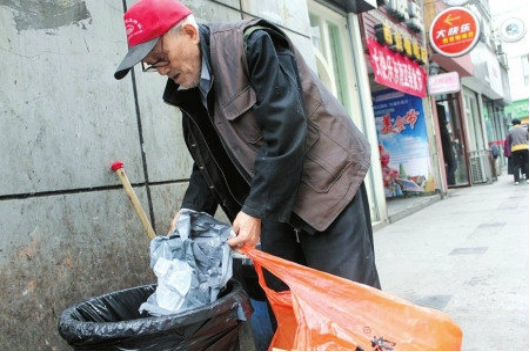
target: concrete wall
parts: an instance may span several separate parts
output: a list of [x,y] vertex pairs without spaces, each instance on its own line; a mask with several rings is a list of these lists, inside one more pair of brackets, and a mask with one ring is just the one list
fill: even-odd
[[[127,48],[122,19],[125,6],[130,6],[135,1],[100,0],[30,1],[0,0],[0,58],[2,62],[0,96],[0,276],[3,288],[0,292],[0,346],[7,350],[63,350],[69,348],[58,334],[57,327],[60,315],[64,309],[81,300],[120,289],[155,281],[154,276],[148,266],[148,240],[132,207],[116,176],[108,167],[115,159],[124,160],[127,174],[157,233],[164,234],[186,188],[192,162],[181,137],[180,112],[162,103],[161,96],[165,81],[156,74],[145,74],[138,70],[121,81],[114,81],[113,74]],[[250,14],[260,16],[258,2],[246,2],[242,11],[240,0],[208,1],[184,1],[195,13],[200,22],[238,20]],[[300,0],[285,8],[280,23],[307,56],[312,57],[309,38],[304,35],[308,21],[306,3]]]

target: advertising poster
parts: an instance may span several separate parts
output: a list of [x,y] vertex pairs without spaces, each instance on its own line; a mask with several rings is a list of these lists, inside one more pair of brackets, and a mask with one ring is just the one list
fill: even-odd
[[386,198],[399,197],[411,195],[418,195],[424,192],[431,192],[435,190],[434,178],[431,171],[426,125],[421,98],[393,90],[378,91],[372,95],[379,147]]

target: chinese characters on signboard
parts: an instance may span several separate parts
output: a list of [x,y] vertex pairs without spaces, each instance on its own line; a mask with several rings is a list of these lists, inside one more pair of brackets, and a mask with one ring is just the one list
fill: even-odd
[[436,16],[431,25],[429,33],[430,42],[434,50],[444,56],[451,57],[456,57],[464,55],[472,49],[476,44],[480,36],[480,26],[476,17],[470,10],[460,7],[453,7],[445,10]]
[[414,109],[410,109],[403,117],[399,116],[396,117],[394,122],[392,122],[392,116],[388,113],[383,116],[382,126],[381,130],[381,134],[396,133],[401,133],[405,129],[406,125],[409,125],[411,129],[414,129],[415,124],[417,120],[419,112]]
[[464,40],[469,38],[473,38],[475,34],[471,29],[471,26],[468,22],[459,26],[454,26],[447,29],[439,29],[435,35],[436,39],[441,39],[442,43],[445,44],[452,43],[456,41]]
[[367,38],[370,62],[374,71],[375,81],[378,83],[418,97],[426,97],[426,70],[419,65],[405,58],[398,53],[394,52],[388,48],[379,44],[371,38]]
[[459,74],[456,72],[443,73],[445,74],[432,75],[428,77],[428,90],[430,95],[448,94],[457,92],[461,90]]

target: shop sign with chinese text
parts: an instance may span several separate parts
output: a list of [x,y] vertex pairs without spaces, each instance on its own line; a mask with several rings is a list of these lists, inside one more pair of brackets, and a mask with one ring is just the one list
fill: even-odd
[[375,80],[378,83],[405,93],[420,97],[426,97],[426,79],[427,75],[425,69],[415,62],[407,59],[398,53],[391,50],[388,47],[381,45],[371,38],[367,38],[370,62],[374,72]]
[[428,77],[428,90],[430,95],[434,95],[447,94],[454,93],[460,91],[461,87],[458,72],[450,72],[448,73],[433,75]]
[[434,50],[440,54],[447,57],[458,57],[470,52],[479,40],[480,34],[480,25],[476,17],[471,11],[466,8],[460,7],[453,7],[445,10],[436,16],[431,25],[429,33],[430,43]]

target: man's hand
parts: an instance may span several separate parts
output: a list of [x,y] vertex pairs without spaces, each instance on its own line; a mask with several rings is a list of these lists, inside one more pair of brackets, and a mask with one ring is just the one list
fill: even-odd
[[172,221],[171,222],[170,227],[167,234],[168,236],[172,234],[176,228],[176,225],[180,215],[180,211],[181,210],[177,211]]
[[234,221],[232,227],[232,229],[236,235],[236,237],[229,239],[227,242],[232,249],[236,250],[240,247],[244,245],[251,247],[255,247],[260,240],[261,230],[261,219],[253,217],[242,212],[239,212]]

